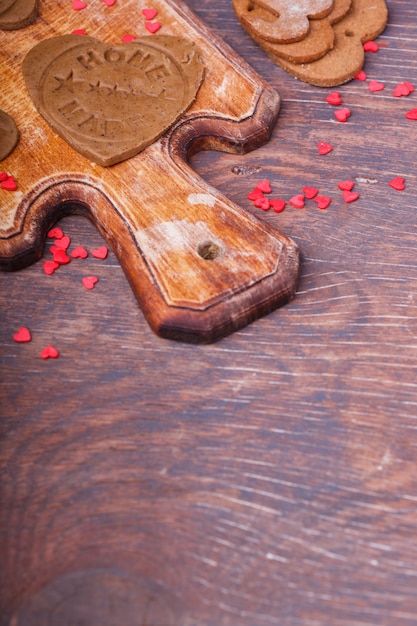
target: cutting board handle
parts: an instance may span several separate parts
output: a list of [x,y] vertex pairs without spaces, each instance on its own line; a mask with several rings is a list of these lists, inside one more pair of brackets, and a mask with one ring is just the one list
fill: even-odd
[[[79,175],[55,177],[40,184],[24,199],[19,211],[25,214],[22,231],[8,240],[13,256],[13,268],[19,258],[21,267],[41,257],[48,229],[62,216],[76,213],[86,215],[97,227],[118,258],[151,327],[160,336],[188,342],[212,342],[242,327],[290,300],[295,292],[299,269],[298,247],[288,238],[248,214],[204,181],[177,155],[174,162],[169,155],[169,140],[152,147],[160,168],[160,186],[150,185],[144,180],[140,186],[143,193],[133,198],[131,191],[121,188],[118,198],[112,197],[111,190],[104,188],[100,179]],[[170,206],[168,220],[158,211],[164,199]],[[134,204],[136,209],[135,221],[127,208]],[[141,217],[141,226],[136,223],[138,213]]]

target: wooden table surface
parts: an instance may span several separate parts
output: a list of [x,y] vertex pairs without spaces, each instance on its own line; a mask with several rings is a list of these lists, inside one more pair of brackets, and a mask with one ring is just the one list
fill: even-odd
[[[325,96],[332,91],[298,82],[273,63],[241,28],[228,1],[188,0],[187,4],[281,94],[282,106],[270,143],[246,155],[199,153],[190,161],[198,173],[243,208],[296,241],[302,252],[302,274],[293,302],[217,343],[199,347],[158,338],[148,327],[113,252],[103,261],[92,257],[63,267],[51,277],[43,273],[42,262],[50,256],[47,242],[44,259],[21,271],[0,275],[0,323],[1,361],[0,381],[0,625],[5,626],[399,626],[417,624],[417,289],[416,162],[417,122],[406,119],[406,112],[417,106],[417,92],[401,98],[392,97],[394,85],[404,81],[417,82],[417,12],[413,0],[389,0],[389,24],[379,39],[380,51],[366,54],[367,82],[354,80],[338,89],[352,114],[346,123],[337,122]],[[325,211],[310,200],[302,211],[289,206],[280,214],[255,208],[246,196],[263,177],[271,181],[273,196],[288,199],[310,185],[333,200]],[[81,216],[68,216],[58,223],[73,242],[92,250],[104,242],[93,226]],[[360,199],[347,205],[336,183],[352,178]],[[25,345],[12,341],[19,326],[30,327],[34,339]],[[42,360],[39,352],[49,343],[60,349],[59,359]],[[81,275],[96,274],[100,280],[91,292],[80,286]],[[405,178],[405,191],[392,190],[388,182],[399,175]],[[332,143],[334,151],[322,157],[316,149],[319,141]],[[369,91],[369,79],[385,83],[385,90],[373,94]]]

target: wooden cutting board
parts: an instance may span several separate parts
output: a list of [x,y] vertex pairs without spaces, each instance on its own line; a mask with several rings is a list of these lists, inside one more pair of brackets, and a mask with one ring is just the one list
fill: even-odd
[[170,0],[152,2],[161,26],[157,35],[171,35],[191,40],[197,48],[204,67],[204,77],[193,104],[162,136],[141,152],[117,164],[105,167],[82,155],[56,133],[35,108],[22,76],[22,62],[28,52],[39,42],[82,28],[90,36],[113,47],[120,46],[125,34],[155,37],[147,32],[142,10],[148,6],[141,0],[118,0],[110,7],[100,0],[90,0],[83,11],[74,11],[69,0],[58,0],[52,3],[41,1],[37,21],[23,29],[2,32],[0,108],[14,119],[20,134],[18,145],[0,164],[0,169],[14,176],[19,188],[15,191],[0,190],[0,266],[7,270],[19,269],[42,257],[46,233],[59,218],[70,213],[82,213],[92,220],[117,256],[152,329],[161,336],[192,342],[210,342],[228,334],[287,302],[294,295],[299,269],[299,254],[294,242],[246,213],[199,177],[187,164],[187,157],[199,150],[210,149],[244,153],[258,147],[268,140],[279,112],[279,95],[238,56],[202,24],[184,4]]

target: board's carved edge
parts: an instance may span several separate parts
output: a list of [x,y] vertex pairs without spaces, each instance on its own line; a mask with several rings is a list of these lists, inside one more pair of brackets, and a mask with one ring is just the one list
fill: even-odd
[[[109,240],[110,233],[98,218],[100,211],[100,207],[106,204],[111,210],[109,214],[116,215],[119,225],[123,223],[128,230],[128,225],[116,206],[101,187],[101,181],[92,177],[69,173],[41,180],[24,197],[16,209],[15,222],[20,224],[18,229],[14,226],[5,231],[0,241],[0,269],[7,271],[18,270],[38,260],[42,255],[47,232],[58,220],[68,215],[82,214],[93,222],[105,239]],[[127,235],[133,238],[132,232]]]
[[158,323],[157,334],[166,338],[192,343],[210,343],[218,340],[240,329],[286,304],[293,299],[298,281],[300,269],[300,257],[298,248],[295,243],[288,239],[284,245],[278,272],[260,281],[251,287],[224,300],[205,312],[197,314],[193,311],[181,311],[172,309],[166,317]]
[[177,156],[184,160],[189,158],[198,151],[207,150],[215,150],[240,154],[244,154],[262,146],[269,141],[280,110],[280,96],[272,87],[260,87],[253,111],[246,117],[240,120],[225,119],[220,116],[185,116],[161,139],[167,144],[172,160]]
[[[294,296],[300,274],[300,254],[297,246],[293,241],[263,223],[262,227],[283,243],[283,251],[276,272],[264,278],[246,290],[233,295],[231,299],[225,299],[203,315],[194,315],[191,311],[185,312],[172,309],[169,316],[159,323],[157,334],[167,338],[190,342],[211,342],[219,339],[270,313],[291,300]],[[253,112],[242,120],[227,120],[220,117],[184,117],[161,141],[174,166],[184,171],[189,168],[187,161],[192,155],[201,150],[216,150],[234,153],[244,154],[261,146],[270,139],[280,108],[280,95],[272,88],[261,84],[258,89],[258,96]],[[255,217],[251,216],[254,221],[259,222]]]
[[[244,326],[287,302],[293,297],[298,279],[299,265],[299,255],[297,245],[289,239],[276,233],[283,246],[279,265],[276,272],[268,276],[246,289],[219,300],[205,310],[197,310],[169,305],[165,300],[140,250],[129,226],[103,191],[89,179],[75,177],[71,180],[63,176],[58,180],[41,182],[25,199],[21,210],[25,212],[21,233],[1,242],[0,264],[3,269],[17,269],[39,259],[42,254],[47,231],[59,217],[69,214],[80,213],[91,219],[116,254],[122,266],[148,322],[156,334],[166,338],[195,343],[210,343]],[[103,211],[103,203],[110,206],[115,211]],[[122,238],[123,246],[118,244]],[[100,220],[95,216],[100,214]],[[269,231],[274,231],[266,226]]]

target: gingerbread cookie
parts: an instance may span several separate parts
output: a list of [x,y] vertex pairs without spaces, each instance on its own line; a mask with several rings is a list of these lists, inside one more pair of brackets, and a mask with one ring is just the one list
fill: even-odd
[[258,5],[252,5],[251,0],[233,0],[233,7],[243,26],[255,41],[262,47],[270,49],[273,53],[282,56],[295,63],[315,60],[327,52],[333,46],[334,40],[334,34],[333,30],[327,21],[321,20],[315,20],[311,22],[309,33],[302,39],[298,41],[290,43],[273,43],[258,35],[257,31],[251,28],[251,24],[255,19],[258,21],[262,20],[265,24],[271,21],[273,18],[272,14],[266,11]]
[[36,20],[38,13],[38,0],[0,0],[0,30],[15,30],[23,28],[31,24]]
[[335,24],[344,18],[350,10],[352,4],[352,0],[334,0],[333,10],[328,14],[327,18],[330,24]]
[[203,78],[204,70],[196,47],[192,41],[172,36],[149,36],[120,45],[112,46],[85,35],[65,35],[43,41],[30,50],[23,62],[23,73],[28,90],[37,109],[54,130],[76,150],[102,166],[109,166],[134,156],[159,138],[193,103]]
[[0,110],[0,161],[6,158],[12,151],[15,147],[18,141],[19,137],[19,133],[15,123],[13,119],[4,111]]
[[[246,10],[237,15],[245,27],[250,29],[256,35],[268,41],[279,43],[288,43],[298,41],[306,37],[310,29],[310,20],[319,19],[326,16],[332,9],[334,0],[258,0],[254,2],[249,2]],[[256,10],[257,6],[264,11],[262,15]]]
[[351,10],[341,21],[334,25],[335,37],[335,43],[333,49],[319,59],[310,63],[302,64],[292,63],[277,56],[268,51],[273,60],[291,74],[297,78],[315,86],[332,87],[345,83],[352,79],[363,67],[364,57],[363,43],[377,37],[385,28],[388,17],[388,11],[384,0],[353,0]]
[[243,25],[255,41],[269,53],[276,55],[293,63],[307,63],[322,57],[327,52],[333,48],[335,37],[334,31],[331,26],[342,19],[346,15],[350,8],[352,0],[334,0],[333,7],[330,13],[324,18],[311,20],[309,33],[301,40],[291,43],[283,44],[271,42],[260,36],[249,26],[254,16],[266,22],[273,20],[272,14],[249,0],[233,0],[233,7]]

